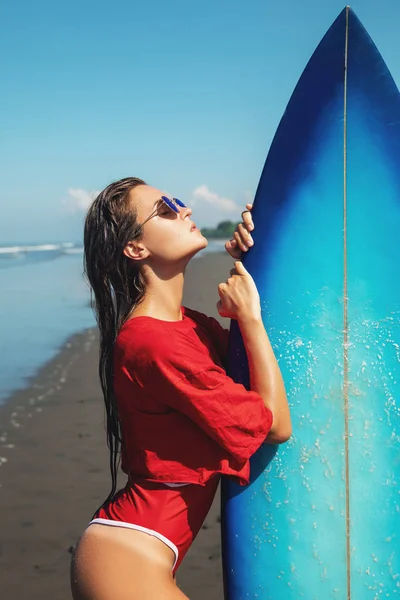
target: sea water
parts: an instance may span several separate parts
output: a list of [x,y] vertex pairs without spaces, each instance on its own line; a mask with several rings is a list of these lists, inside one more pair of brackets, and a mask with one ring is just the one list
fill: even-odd
[[[4,403],[11,393],[28,385],[31,378],[36,374],[40,367],[52,358],[71,335],[96,325],[94,315],[90,305],[90,294],[88,285],[83,274],[83,249],[72,243],[62,244],[20,244],[0,246],[0,404]],[[207,248],[199,253],[196,258],[208,252],[223,251],[223,240],[210,240]]]

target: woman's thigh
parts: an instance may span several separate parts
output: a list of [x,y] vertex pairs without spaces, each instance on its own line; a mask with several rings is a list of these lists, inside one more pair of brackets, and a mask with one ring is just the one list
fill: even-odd
[[177,587],[173,578],[172,569],[175,557],[173,551],[159,539],[142,532],[126,528],[97,524],[93,524],[88,527],[79,541],[73,555],[71,565],[71,589],[74,600],[187,600],[186,596]]

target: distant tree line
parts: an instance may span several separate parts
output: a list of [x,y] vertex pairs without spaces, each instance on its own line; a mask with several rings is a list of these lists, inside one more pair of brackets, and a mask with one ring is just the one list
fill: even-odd
[[218,224],[216,228],[201,228],[201,232],[206,238],[213,239],[227,239],[231,238],[236,227],[237,223],[230,221],[223,221]]

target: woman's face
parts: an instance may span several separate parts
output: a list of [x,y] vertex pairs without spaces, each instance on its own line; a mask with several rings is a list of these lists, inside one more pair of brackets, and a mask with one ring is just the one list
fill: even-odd
[[142,256],[136,256],[137,259],[150,257],[165,262],[176,261],[184,258],[188,259],[207,246],[208,242],[191,218],[192,211],[189,207],[179,208],[179,214],[170,208],[160,199],[163,194],[160,190],[147,185],[139,185],[130,192],[130,198],[137,212],[137,224],[140,225],[158,208],[157,212],[143,226],[140,239],[136,240],[137,247],[142,249]]

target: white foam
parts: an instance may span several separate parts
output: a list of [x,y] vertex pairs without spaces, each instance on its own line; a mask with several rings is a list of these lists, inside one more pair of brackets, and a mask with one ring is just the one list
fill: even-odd
[[65,252],[69,252],[77,250],[81,251],[81,249],[75,248],[74,243],[70,242],[66,242],[58,244],[53,244],[21,245],[0,247],[0,255],[16,255],[31,252],[38,252],[53,251],[60,250]]

